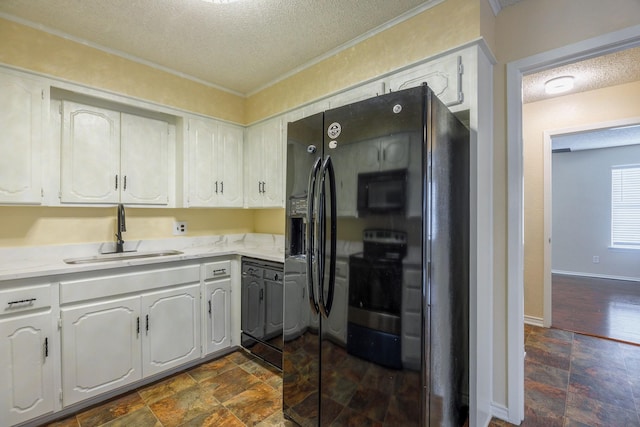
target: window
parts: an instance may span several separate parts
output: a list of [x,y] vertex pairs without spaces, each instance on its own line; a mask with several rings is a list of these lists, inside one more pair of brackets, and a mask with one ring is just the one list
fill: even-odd
[[627,165],[623,166],[614,166],[611,168],[612,208],[611,225],[611,244],[615,247],[623,247],[640,249],[640,165]]

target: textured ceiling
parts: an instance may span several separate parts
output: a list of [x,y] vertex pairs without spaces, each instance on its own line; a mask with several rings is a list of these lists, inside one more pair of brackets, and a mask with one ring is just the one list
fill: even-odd
[[[533,102],[552,97],[592,90],[604,87],[622,84],[640,80],[640,47],[635,47],[605,55],[524,76],[523,81],[523,103]],[[544,83],[553,78],[567,75],[574,76],[574,89],[569,92],[551,96],[544,93]]]
[[397,18],[407,18],[443,0],[243,0],[223,5],[197,0],[0,0],[0,16],[94,45],[112,52],[139,59],[178,73],[242,94],[252,93],[260,88],[359,37]]

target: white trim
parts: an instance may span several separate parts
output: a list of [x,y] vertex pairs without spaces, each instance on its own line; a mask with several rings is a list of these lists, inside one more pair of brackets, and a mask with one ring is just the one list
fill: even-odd
[[499,0],[488,0],[489,3],[495,16],[497,16],[501,10],[502,9],[502,5],[501,7]]
[[491,408],[492,416],[504,420],[508,420],[509,418],[508,414],[509,414],[508,408],[502,405],[494,404],[492,404]]
[[553,247],[552,240],[552,184],[553,180],[552,175],[552,139],[556,136],[613,127],[631,125],[640,123],[640,117],[632,117],[630,118],[618,119],[610,121],[599,122],[561,128],[545,130],[543,135],[544,139],[544,151],[543,158],[544,162],[543,171],[544,176],[543,201],[543,228],[544,232],[543,275],[543,319],[544,327],[551,327],[553,322],[552,315],[552,251]]
[[525,315],[524,318],[524,323],[530,325],[541,327],[548,327],[543,324],[543,318],[538,317],[534,316],[529,316]]
[[508,195],[507,278],[507,340],[507,365],[508,376],[507,381],[509,422],[519,424],[524,416],[524,373],[523,318],[524,285],[523,274],[524,267],[523,208],[523,162],[522,117],[522,75],[534,72],[624,49],[640,42],[640,25],[613,32],[521,59],[507,64],[507,125]]
[[605,274],[601,274],[582,272],[578,272],[558,270],[553,269],[552,272],[554,274],[559,274],[572,276],[589,277],[606,279],[627,281],[640,282],[640,277],[634,277],[611,275]]
[[20,18],[0,11],[0,17],[7,20],[42,31],[67,40],[93,48],[149,67],[158,70],[216,89],[242,97],[246,97],[242,93],[223,87],[187,74],[135,56],[119,50],[109,48],[96,43],[91,42],[81,38],[73,36],[58,30]]
[[318,56],[271,81],[247,93],[246,96],[249,97],[288,78],[329,58],[362,42],[367,39],[372,37],[435,6],[443,2],[445,0],[429,0],[424,3],[381,25],[319,56]]

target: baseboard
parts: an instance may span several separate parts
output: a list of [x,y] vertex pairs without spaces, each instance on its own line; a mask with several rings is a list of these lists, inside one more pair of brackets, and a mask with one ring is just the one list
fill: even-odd
[[582,272],[578,272],[558,270],[552,270],[552,274],[559,274],[573,276],[578,276],[600,278],[605,279],[629,281],[640,282],[640,277],[632,277],[611,275],[591,273]]
[[491,412],[493,417],[509,422],[509,412],[507,407],[493,403],[491,405]]
[[525,315],[524,318],[524,323],[527,324],[534,326],[543,327],[543,318],[533,316],[529,316]]

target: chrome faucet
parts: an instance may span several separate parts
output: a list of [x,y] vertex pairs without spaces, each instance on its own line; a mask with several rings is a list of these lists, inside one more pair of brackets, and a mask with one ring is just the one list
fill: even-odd
[[116,238],[116,253],[122,253],[124,250],[124,241],[122,238],[122,232],[126,232],[125,215],[125,210],[123,204],[118,204],[117,213],[117,233],[115,234]]

